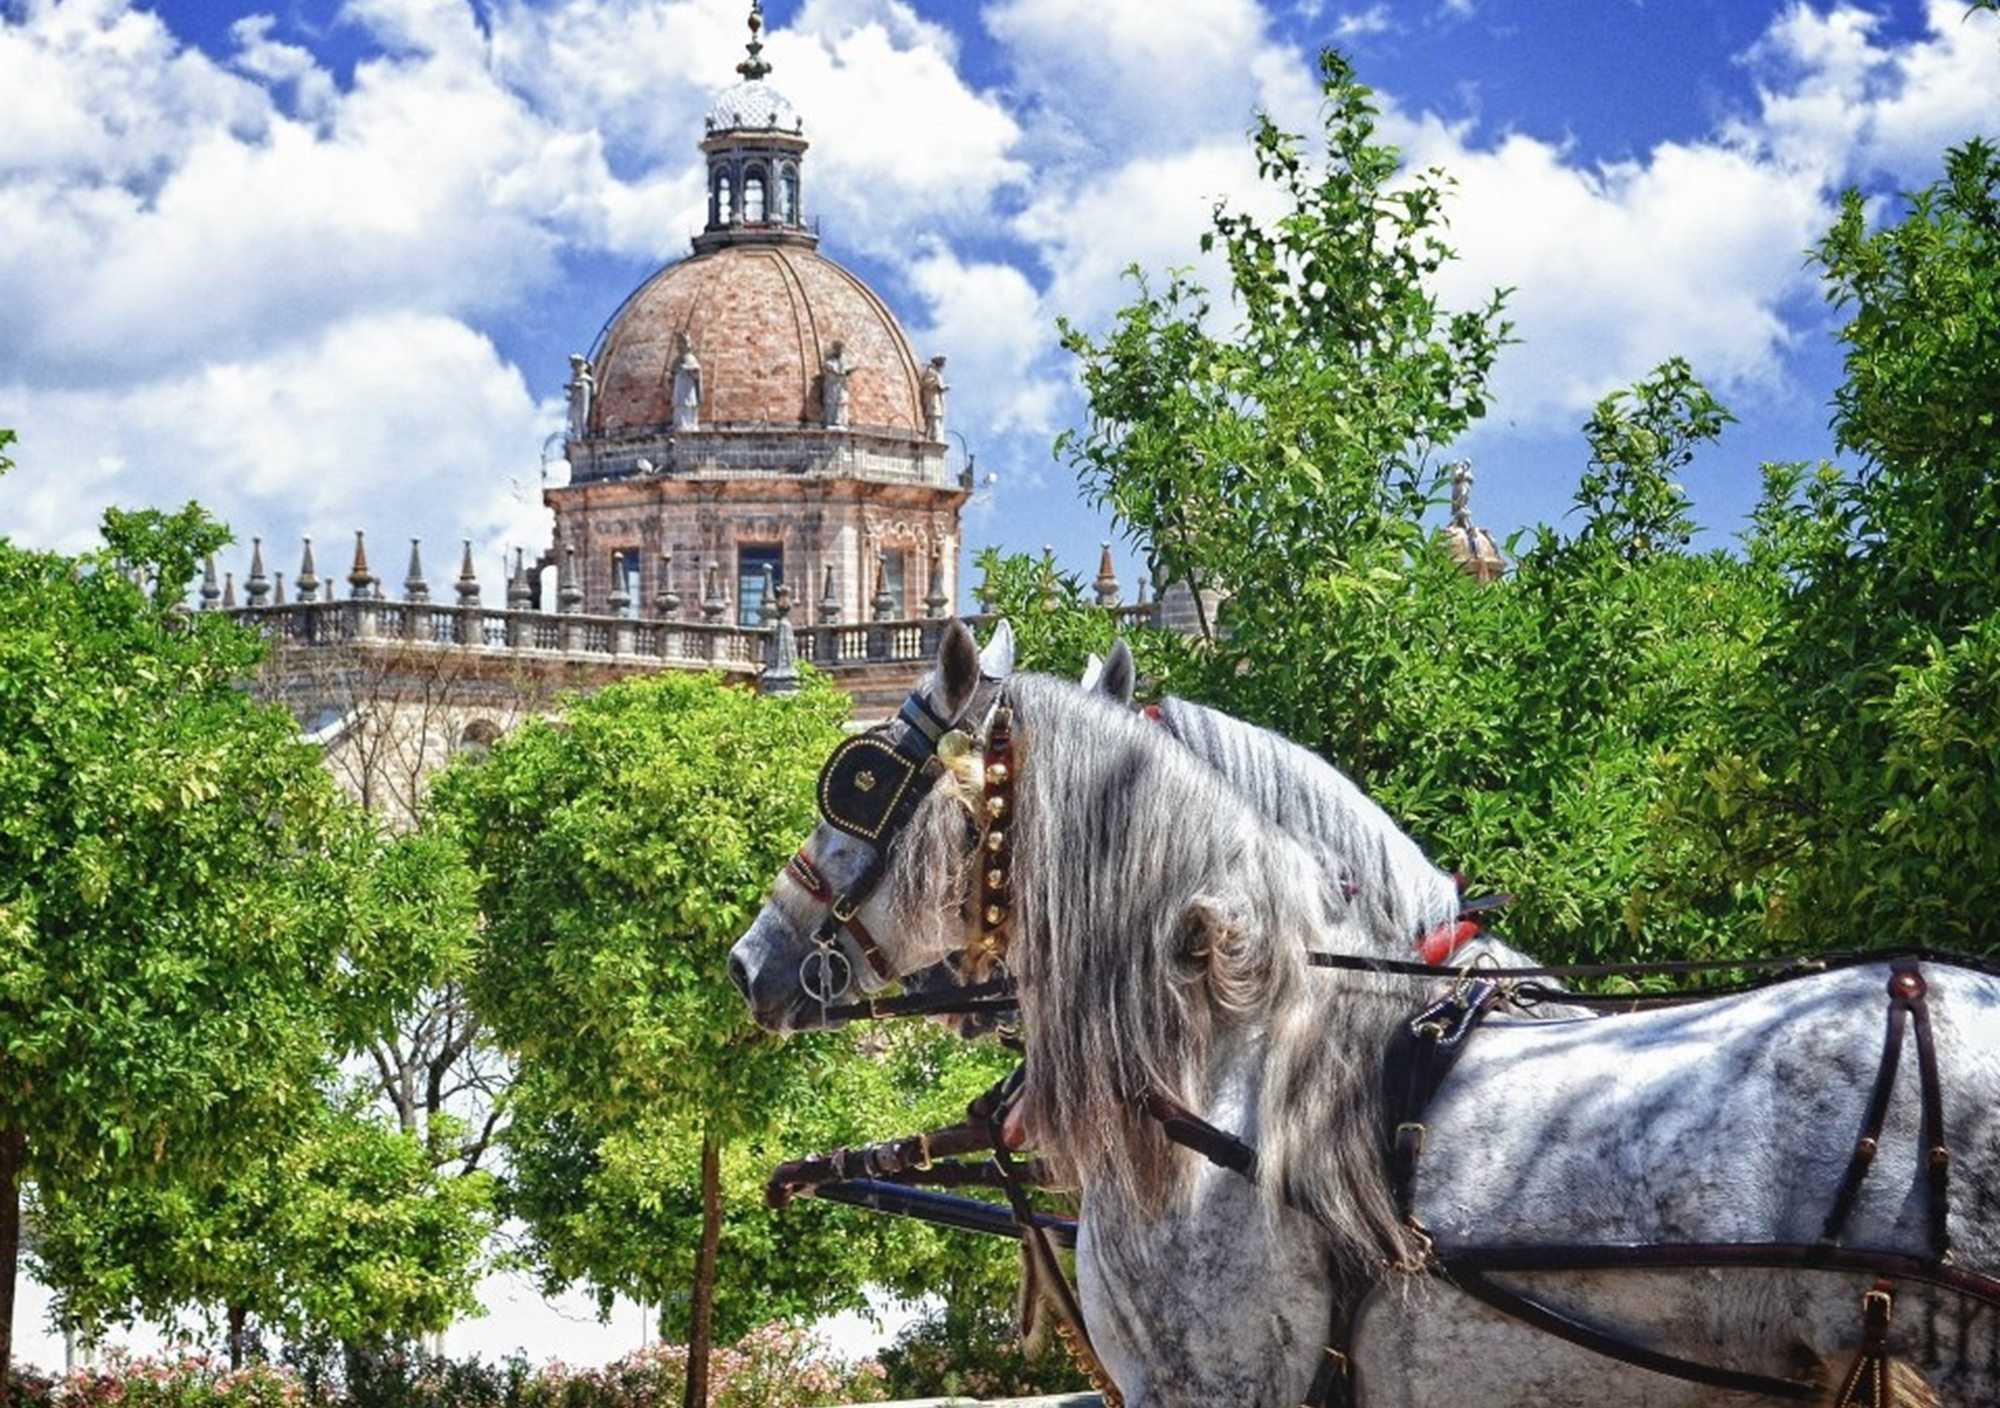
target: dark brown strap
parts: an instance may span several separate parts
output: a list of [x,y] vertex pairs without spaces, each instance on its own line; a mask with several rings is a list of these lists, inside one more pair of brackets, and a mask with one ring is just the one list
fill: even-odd
[[1887,1342],[1892,1306],[1892,1284],[1887,1278],[1879,1278],[1863,1298],[1863,1345],[1832,1402],[1832,1408],[1895,1408],[1896,1398],[1891,1379],[1891,1363]]
[[985,1117],[993,1164],[1001,1174],[1001,1185],[1020,1230],[1031,1283],[1054,1316],[1057,1334],[1074,1361],[1100,1395],[1104,1408],[1123,1408],[1122,1396],[1094,1352],[1079,1303],[1050,1245],[1038,1214],[1029,1201],[1021,1170],[1007,1146],[1003,1128],[1008,1106],[1018,1093],[1024,1067],[1019,1067],[996,1088],[1005,1092],[1002,1098],[987,1103],[993,1091],[975,1101],[968,1112],[970,1118]]
[[1941,1083],[1927,1000],[1927,983],[1916,962],[1896,963],[1887,984],[1889,1001],[1882,1053],[1858,1138],[1822,1230],[1821,1242],[1838,1244],[1876,1154],[1898,1071],[1906,1013],[1915,1032],[1921,1105],[1920,1156],[1927,1196],[1928,1231],[1932,1254],[1942,1261],[1950,1258],[1948,1227],[1950,1154],[1944,1130]]
[[1908,1001],[1897,989],[1904,969],[1897,967],[1888,985],[1890,997],[1882,1050],[1875,1079],[1864,1113],[1860,1132],[1819,1237],[1822,1242],[1837,1244],[1843,1232],[1863,1183],[1875,1157],[1898,1070]]
[[1951,1253],[1948,1227],[1950,1154],[1945,1135],[1940,1077],[1927,1002],[1927,984],[1912,964],[1908,975],[1914,989],[1909,1000],[1917,1046],[1921,1102],[1921,1131],[1925,1177],[1927,1181],[1929,1227],[1932,1253],[1941,1260],[1949,1260]]
[[1592,1352],[1654,1372],[1711,1387],[1758,1394],[1787,1401],[1811,1401],[1823,1392],[1821,1385],[1706,1364],[1657,1351],[1592,1326],[1527,1295],[1496,1282],[1484,1272],[1456,1265],[1448,1269],[1452,1282],[1462,1290],[1504,1314]]
[[786,873],[816,901],[828,906],[828,918],[822,925],[821,934],[828,935],[837,927],[844,930],[853,940],[872,970],[884,983],[896,983],[901,979],[865,925],[857,918],[858,903],[847,896],[836,894],[804,847],[800,847],[786,865]]

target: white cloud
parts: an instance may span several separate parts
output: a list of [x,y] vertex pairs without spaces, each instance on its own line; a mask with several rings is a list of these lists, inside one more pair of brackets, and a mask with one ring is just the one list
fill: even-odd
[[[558,407],[537,404],[483,334],[436,315],[361,316],[255,360],[220,362],[124,388],[65,390],[0,384],[0,402],[19,410],[26,432],[7,483],[10,535],[72,550],[91,543],[104,505],[171,507],[196,498],[240,532],[265,537],[268,566],[292,573],[301,535],[313,535],[322,553],[339,552],[356,528],[369,530],[378,555],[377,573],[400,572],[409,536],[423,537],[434,578],[456,564],[459,537],[473,537],[483,565],[497,562],[500,546],[517,541],[535,549],[548,540],[535,449],[561,419]],[[321,556],[321,575],[335,565]]]
[[1607,390],[1634,380],[1671,355],[1683,355],[1718,386],[1772,386],[1782,378],[1783,357],[1795,338],[1780,306],[1805,286],[1801,254],[1831,210],[1818,181],[1719,144],[1661,144],[1640,161],[1591,168],[1574,162],[1561,147],[1516,134],[1484,148],[1432,120],[1409,133],[1412,159],[1443,164],[1459,183],[1447,206],[1450,241],[1462,255],[1438,281],[1448,305],[1472,307],[1496,287],[1512,287],[1507,310],[1522,344],[1503,353],[1498,369],[1496,414],[1511,419],[1566,424]]
[[1344,43],[1388,33],[1395,27],[1386,3],[1377,3],[1362,11],[1341,13],[1334,27],[1334,37]]
[[823,212],[846,244],[907,254],[907,242],[915,233],[947,229],[984,218],[1000,190],[1025,182],[1028,170],[1013,153],[1021,129],[995,97],[974,91],[955,70],[956,45],[941,27],[922,22],[899,0],[810,0],[793,27],[774,35],[767,54],[775,66],[771,81],[797,106],[815,145],[808,166],[807,206]]
[[1028,430],[1046,439],[1057,429],[1056,407],[1065,387],[1046,368],[1056,348],[1053,322],[1035,289],[1022,272],[1007,263],[965,261],[939,242],[917,257],[910,272],[912,285],[931,307],[930,326],[917,337],[918,347],[948,349],[955,421],[971,414],[974,423],[996,433]]
[[1204,143],[1224,133],[1240,139],[1259,105],[1287,114],[1310,87],[1300,76],[1297,56],[1267,38],[1265,12],[1252,0],[1108,0],[1082,7],[1065,0],[1001,0],[986,10],[985,24],[1008,52],[1030,112],[1032,145],[1039,164],[1074,164],[1086,171],[1115,167],[1133,155],[1164,155]]
[[1799,2],[1783,13],[1744,58],[1759,78],[1759,111],[1736,126],[1732,135],[1769,151],[1777,161],[1822,172],[1833,183],[1883,175],[1908,183],[1932,178],[1941,149],[1976,132],[2000,128],[2000,16],[1966,10],[1962,0],[1925,0],[1926,34],[1901,45],[1883,42],[1879,15],[1844,4],[1822,12]]

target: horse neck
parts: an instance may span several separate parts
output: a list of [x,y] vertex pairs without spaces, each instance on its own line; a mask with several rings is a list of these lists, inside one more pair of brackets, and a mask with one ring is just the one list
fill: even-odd
[[1263,817],[1298,840],[1319,849],[1334,872],[1373,917],[1366,931],[1383,939],[1382,950],[1402,957],[1412,938],[1453,917],[1457,904],[1457,887],[1356,783],[1316,754],[1271,731],[1198,703],[1170,698],[1162,703],[1157,717],[1170,736],[1225,779]]
[[[1029,1030],[1029,1107],[1038,1135],[1088,1183],[1106,1179],[1150,1203],[1180,1186],[1188,1168],[1152,1123],[1134,1114],[1133,1098],[1152,1089],[1199,1108],[1207,1104],[1216,1062],[1226,1052],[1255,1051],[1258,1128],[1275,1156],[1267,1181],[1275,1202],[1298,1195],[1333,1219],[1337,1239],[1378,1252],[1394,1232],[1394,1208],[1368,1171],[1379,1165],[1377,1044],[1396,1014],[1365,979],[1331,985],[1310,979],[1304,953],[1314,946],[1367,952],[1389,940],[1362,932],[1363,912],[1344,898],[1321,861],[1254,810],[1223,778],[1155,729],[1068,686],[1034,677],[1016,684],[1019,777],[1014,818],[1015,966]],[[1338,1150],[1311,1136],[1319,1127],[1341,1133]]]

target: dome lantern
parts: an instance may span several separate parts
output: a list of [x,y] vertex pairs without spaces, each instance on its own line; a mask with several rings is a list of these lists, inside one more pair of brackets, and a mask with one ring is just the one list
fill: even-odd
[[708,211],[706,227],[693,241],[697,253],[734,243],[782,243],[815,246],[818,236],[806,225],[801,198],[801,161],[808,146],[801,121],[789,101],[766,81],[772,67],[762,56],[761,30],[763,22],[761,0],[752,0],[746,59],[736,67],[743,80],[720,93],[707,117],[707,134],[700,145],[708,164]]

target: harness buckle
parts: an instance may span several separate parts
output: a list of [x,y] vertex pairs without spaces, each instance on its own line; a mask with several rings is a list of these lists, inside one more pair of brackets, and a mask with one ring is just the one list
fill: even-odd
[[835,897],[830,904],[830,912],[833,919],[843,925],[850,923],[858,911],[859,903],[844,894]]

